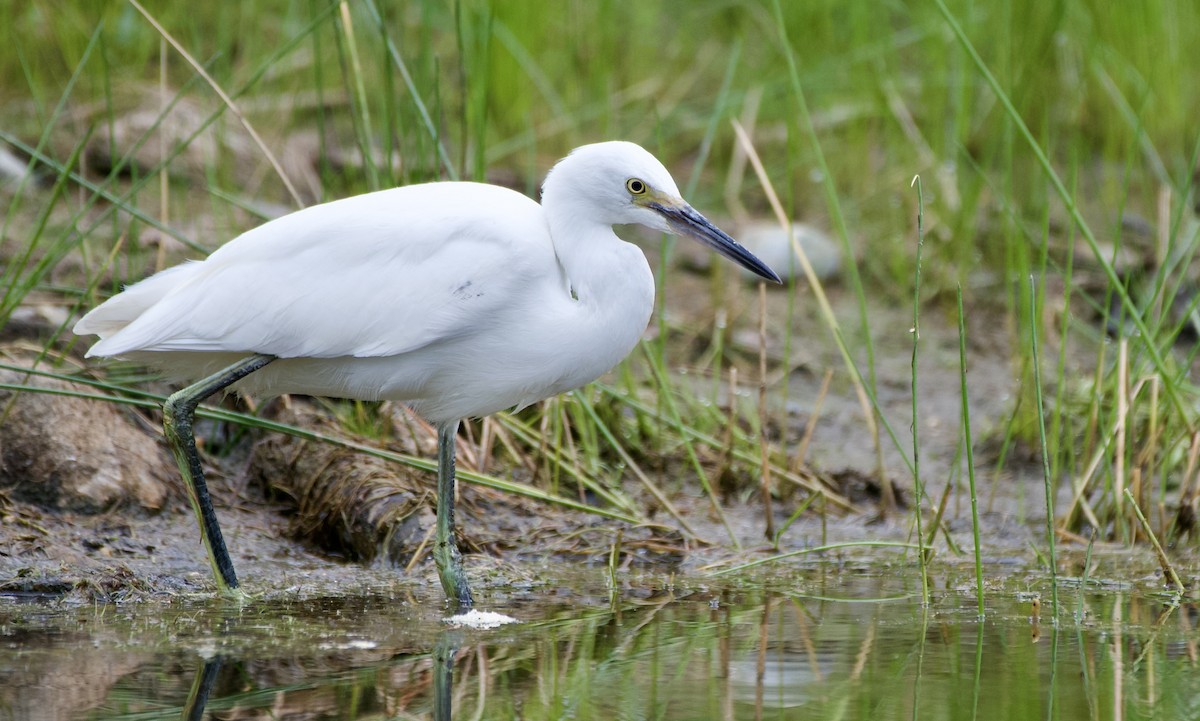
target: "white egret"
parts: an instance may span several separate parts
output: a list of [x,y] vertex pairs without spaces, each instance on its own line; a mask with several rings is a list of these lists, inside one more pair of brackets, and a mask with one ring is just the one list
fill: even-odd
[[126,289],[81,318],[73,332],[100,336],[87,355],[124,357],[202,380],[170,396],[164,405],[164,430],[185,480],[218,587],[229,592],[239,585],[207,491],[191,425],[198,402],[225,388],[266,395],[291,393],[357,399],[403,401],[438,427],[439,452],[437,525],[434,555],[443,589],[463,608],[473,603],[454,537],[455,439],[460,420],[528,404],[582,386],[608,371],[632,350],[647,326],[653,306],[654,282],[643,252],[614,234],[613,224],[637,224],[692,237],[767,280],[780,281],[769,268],[685,202],[666,168],[646,150],[625,141],[582,146],[555,165],[545,180],[541,204],[506,188],[469,182],[437,182],[385,190],[318,205],[281,217],[240,235],[201,261],[176,265]]

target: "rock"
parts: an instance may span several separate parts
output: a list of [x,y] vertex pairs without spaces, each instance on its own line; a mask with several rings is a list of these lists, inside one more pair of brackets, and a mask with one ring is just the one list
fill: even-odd
[[60,304],[50,302],[26,303],[15,308],[7,322],[0,327],[0,340],[11,341],[18,339],[39,340],[47,338],[67,325],[70,320],[70,315],[66,307]]
[[[786,282],[793,276],[803,283],[805,274],[785,231],[775,220],[752,220],[730,225],[727,229],[736,240],[775,271]],[[792,226],[792,234],[807,256],[818,279],[825,282],[839,274],[842,264],[842,252],[840,246],[819,229],[796,221]],[[716,257],[699,243],[681,242],[674,246],[684,267],[699,272],[707,272]],[[756,282],[761,278],[743,268],[741,275],[746,279]]]
[[128,154],[128,159],[122,167],[123,173],[144,175],[154,171],[167,157],[171,157],[167,172],[201,182],[220,156],[229,156],[239,162],[257,156],[257,150],[251,136],[237,123],[220,119],[206,126],[211,110],[192,97],[183,97],[169,104],[158,89],[145,88],[137,96],[139,104],[131,109],[116,112],[113,118],[104,117],[106,132],[93,134],[84,149],[88,168],[101,174],[110,173]]
[[21,159],[5,146],[0,146],[0,187],[15,186],[22,182],[26,177],[28,170],[28,163]]
[[[0,388],[0,489],[7,489],[9,497],[49,509],[93,513],[132,503],[150,511],[161,508],[168,494],[175,467],[171,459],[152,437],[132,425],[117,404],[40,392],[16,392]],[[81,385],[0,369],[0,382],[47,389],[90,391]]]
[[[802,280],[804,276],[802,267],[785,231],[778,222],[757,220],[743,223],[737,227],[735,237],[749,250],[774,270],[785,282],[794,276]],[[792,222],[792,234],[806,255],[818,279],[827,280],[839,272],[842,262],[842,250],[826,234],[814,227],[800,222]],[[758,278],[745,271],[744,276]]]

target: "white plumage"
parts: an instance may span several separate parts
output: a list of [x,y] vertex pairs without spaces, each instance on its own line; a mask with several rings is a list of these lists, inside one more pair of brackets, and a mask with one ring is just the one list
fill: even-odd
[[504,187],[462,182],[431,183],[386,190],[319,205],[273,220],[228,242],[204,260],[173,267],[132,286],[84,316],[74,332],[101,336],[88,355],[125,357],[157,365],[178,376],[206,376],[250,355],[270,356],[232,387],[264,395],[291,393],[404,402],[451,434],[459,420],[530,403],[588,383],[618,363],[637,344],[653,309],[654,282],[643,253],[614,234],[612,225],[635,223],[692,236],[763,277],[778,281],[774,273],[683,201],[668,171],[649,153],[633,143],[611,142],[579,147],[547,175],[541,205]]

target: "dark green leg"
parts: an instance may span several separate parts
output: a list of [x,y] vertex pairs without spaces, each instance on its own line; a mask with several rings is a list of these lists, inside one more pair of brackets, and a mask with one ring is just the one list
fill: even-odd
[[194,411],[201,401],[272,362],[276,357],[258,354],[248,357],[202,380],[171,395],[164,404],[164,432],[185,482],[189,500],[199,523],[202,537],[219,590],[229,592],[237,589],[239,584],[218,523],[207,487],[193,432]]
[[471,608],[474,602],[463,570],[461,554],[454,539],[455,519],[455,440],[459,424],[458,420],[438,425],[438,450],[439,454],[437,519],[435,545],[433,553],[442,586],[447,596],[458,603],[460,611]]
[[206,706],[224,661],[222,656],[218,655],[202,662],[201,668],[194,679],[192,687],[180,717],[188,721],[202,721],[205,716]]
[[433,651],[433,680],[434,696],[433,701],[434,721],[453,721],[454,717],[452,712],[453,700],[453,670],[458,646],[463,643],[461,634],[456,631],[443,632],[437,639]]

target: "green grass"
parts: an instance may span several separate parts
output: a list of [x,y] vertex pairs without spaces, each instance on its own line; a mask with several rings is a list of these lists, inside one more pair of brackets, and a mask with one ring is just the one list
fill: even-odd
[[[1191,482],[1198,392],[1193,381],[1195,316],[1193,173],[1199,152],[1200,83],[1191,49],[1200,45],[1200,7],[1188,0],[1117,4],[1086,0],[916,4],[855,2],[563,2],[553,9],[533,0],[394,3],[383,0],[166,4],[147,11],[194,58],[283,162],[303,155],[289,140],[302,130],[318,136],[309,169],[287,162],[274,169],[229,108],[131,4],[42,2],[0,4],[0,140],[28,158],[41,179],[4,188],[2,323],[33,294],[52,293],[73,311],[83,310],[167,260],[147,239],[152,229],[196,248],[210,248],[259,222],[255,204],[295,205],[288,183],[309,203],[396,184],[443,178],[501,179],[533,195],[549,163],[577,144],[616,136],[638,141],[663,158],[696,206],[715,216],[737,138],[731,124],[752,97],[761,97],[752,135],[766,177],[746,177],[739,198],[755,213],[770,215],[763,186],[774,188],[785,214],[829,228],[851,258],[841,279],[853,310],[821,329],[843,346],[840,392],[850,393],[857,377],[876,433],[875,464],[882,471],[887,451],[915,470],[914,438],[879,411],[882,336],[872,309],[914,300],[923,319],[953,316],[957,286],[967,312],[994,317],[1019,383],[1008,418],[984,432],[1002,451],[983,459],[999,478],[1011,467],[1010,449],[1031,448],[1046,456],[1048,495],[1070,488],[1059,522],[1067,532],[1096,524],[1101,536],[1129,544],[1156,534],[1170,549],[1185,529],[1169,522]],[[637,499],[652,496],[663,506],[685,489],[701,488],[713,518],[725,522],[719,475],[731,475],[746,497],[762,475],[761,437],[778,427],[766,454],[781,488],[800,488],[795,506],[827,507],[787,467],[798,438],[785,415],[790,373],[777,374],[766,408],[722,393],[732,367],[744,389],[758,382],[755,360],[733,345],[734,331],[757,327],[751,294],[729,292],[732,273],[714,269],[714,309],[698,327],[659,314],[656,337],[603,383],[499,422],[498,465],[509,469],[536,457],[533,484],[558,498],[590,492],[616,513],[644,518]],[[800,290],[768,328],[788,353],[805,346],[794,318],[812,313],[809,291]],[[919,284],[912,235],[918,202],[907,185],[922,176],[924,241]],[[165,107],[195,110],[196,123],[167,143]],[[1121,216],[1143,217],[1156,227],[1148,241],[1126,231]],[[51,359],[75,343],[63,327],[41,349]],[[367,437],[380,425],[357,407],[346,419]],[[1131,272],[1111,259],[1122,250],[1150,259]],[[679,283],[660,275],[660,305],[670,308]],[[129,113],[148,107],[150,122],[131,131]],[[111,168],[95,168],[96,148],[110,151]],[[913,484],[903,466],[887,470],[901,486]],[[1104,338],[1115,329],[1124,340],[1122,353]],[[1040,356],[1026,339],[1045,338]]]

